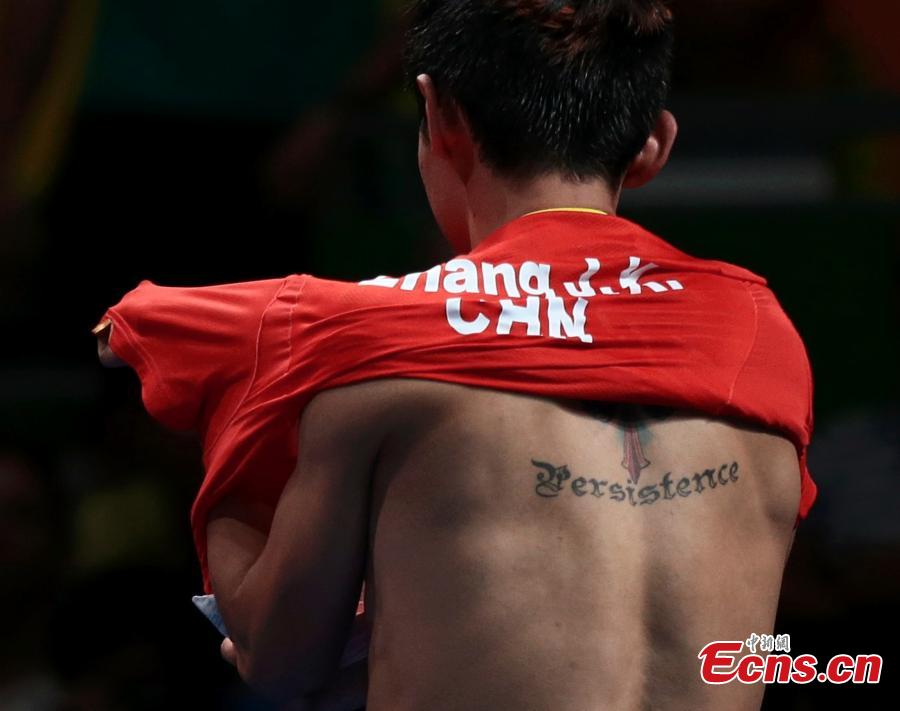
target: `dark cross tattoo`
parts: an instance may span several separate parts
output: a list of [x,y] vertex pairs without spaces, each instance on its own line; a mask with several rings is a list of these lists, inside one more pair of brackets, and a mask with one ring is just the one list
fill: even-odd
[[641,472],[652,463],[644,455],[641,434],[647,432],[647,421],[659,421],[671,416],[675,409],[662,406],[643,406],[620,403],[611,403],[586,401],[582,404],[593,414],[605,422],[613,424],[622,430],[624,450],[621,466],[629,472],[629,479],[634,484],[638,484]]
[[630,479],[634,485],[638,483],[641,471],[651,464],[644,456],[638,428],[632,425],[626,425],[624,433],[624,456],[621,466],[628,470]]

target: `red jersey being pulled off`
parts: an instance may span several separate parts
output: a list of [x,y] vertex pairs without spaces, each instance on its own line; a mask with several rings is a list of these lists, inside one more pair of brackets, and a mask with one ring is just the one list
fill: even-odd
[[283,278],[200,287],[168,287],[144,280],[103,315],[114,323],[109,347],[139,373],[145,407],[161,424],[176,430],[197,430],[202,437],[205,477],[192,510],[192,524],[206,589],[210,593],[204,532],[208,513],[223,493],[235,487],[275,504],[296,463],[299,419],[310,398],[324,389],[376,378],[397,377],[428,379],[546,396],[665,405],[747,420],[782,432],[795,444],[800,462],[802,495],[798,520],[805,517],[817,494],[805,462],[812,429],[812,376],[802,340],[762,277],[734,265],[691,257],[626,219],[584,212],[551,211],[524,216],[495,231],[469,253],[421,273],[350,283],[294,274]]

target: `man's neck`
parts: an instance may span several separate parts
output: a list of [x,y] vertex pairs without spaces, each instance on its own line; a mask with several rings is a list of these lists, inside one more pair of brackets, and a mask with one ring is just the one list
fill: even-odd
[[530,213],[548,209],[575,208],[601,211],[611,215],[616,213],[620,191],[615,191],[604,181],[599,179],[586,182],[573,182],[556,175],[547,175],[525,182],[499,179],[491,173],[476,171],[467,187],[469,199],[469,235],[472,249],[496,229],[514,220]]

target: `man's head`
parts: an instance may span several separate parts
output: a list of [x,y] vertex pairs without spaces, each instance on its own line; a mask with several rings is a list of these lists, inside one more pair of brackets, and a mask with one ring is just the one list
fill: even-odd
[[[468,178],[480,163],[500,179],[520,183],[550,175],[581,183],[601,180],[614,191],[648,182],[663,165],[674,137],[674,121],[663,109],[668,91],[673,38],[671,14],[662,0],[417,0],[406,47],[407,76],[420,101],[422,120],[420,162],[425,186],[439,222],[449,236],[455,231],[453,209],[459,211]],[[659,129],[666,135],[657,136],[646,161],[639,160]]]

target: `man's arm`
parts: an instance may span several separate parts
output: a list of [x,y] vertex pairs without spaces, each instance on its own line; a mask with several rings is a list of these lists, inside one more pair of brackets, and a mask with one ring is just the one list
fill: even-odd
[[[360,523],[363,538],[367,529],[368,484],[367,451],[375,452],[380,433],[371,425],[384,421],[374,411],[384,399],[360,393],[358,385],[352,393],[335,389],[323,394],[308,405],[304,422],[323,426],[302,428],[300,446],[301,458],[281,500],[282,521],[290,519],[291,513],[284,513],[292,489],[301,503],[294,513],[301,514],[303,506],[315,505],[316,496],[350,495],[358,510],[362,504],[367,508]],[[246,592],[252,589],[244,581],[260,584],[262,567],[255,567],[265,549],[276,511],[237,492],[221,500],[209,516],[207,530],[210,566],[220,608],[224,606],[223,617],[234,620],[228,625],[246,638],[249,621],[234,599],[238,591]],[[296,693],[284,691],[304,708],[322,710],[355,708],[365,701],[366,661],[357,662],[329,678],[326,658],[317,647],[318,636],[314,633],[298,639],[293,651],[320,666],[312,665],[313,675],[304,675],[304,666],[289,667],[289,657],[280,657],[280,668],[290,670],[287,683]],[[108,346],[114,326],[108,318],[92,329],[101,363],[108,368],[128,365]],[[241,658],[241,675],[253,682],[261,655],[244,653]],[[330,629],[320,624],[318,631],[342,649],[348,635],[341,631],[340,626]],[[319,473],[326,478],[331,470],[335,476],[330,481],[302,478],[301,472],[314,470],[313,462],[319,462]],[[237,666],[237,650],[229,637],[223,644],[223,655]],[[340,517],[331,522],[343,531],[346,541],[353,527],[343,527]],[[342,410],[352,404],[355,412],[375,415],[366,419]],[[359,449],[342,450],[342,442],[358,442]],[[336,439],[338,443],[330,453],[313,447],[326,447]],[[355,613],[359,586],[354,586],[352,608]],[[326,601],[326,606],[335,604],[340,599],[332,594]],[[351,613],[349,619],[357,625],[366,625]],[[297,527],[311,535],[311,526]],[[321,579],[323,587],[330,592],[327,580]],[[278,664],[265,667],[276,672]],[[287,557],[292,551],[286,549],[280,552]],[[310,615],[313,622],[325,619]],[[316,415],[321,407],[328,414]],[[345,483],[349,492],[339,491]],[[335,559],[339,555],[335,538]],[[353,433],[341,428],[357,428]],[[309,499],[299,492],[308,491]],[[293,541],[302,545],[302,537]],[[277,556],[272,552],[268,561]]]
[[207,527],[210,572],[214,591],[235,648],[236,666],[243,679],[266,694],[280,700],[306,695],[327,685],[336,669],[355,614],[365,570],[369,504],[369,481],[384,430],[384,418],[379,417],[379,403],[373,401],[365,387],[357,386],[323,392],[308,405],[300,424],[298,463],[273,514],[233,496],[212,510]]

